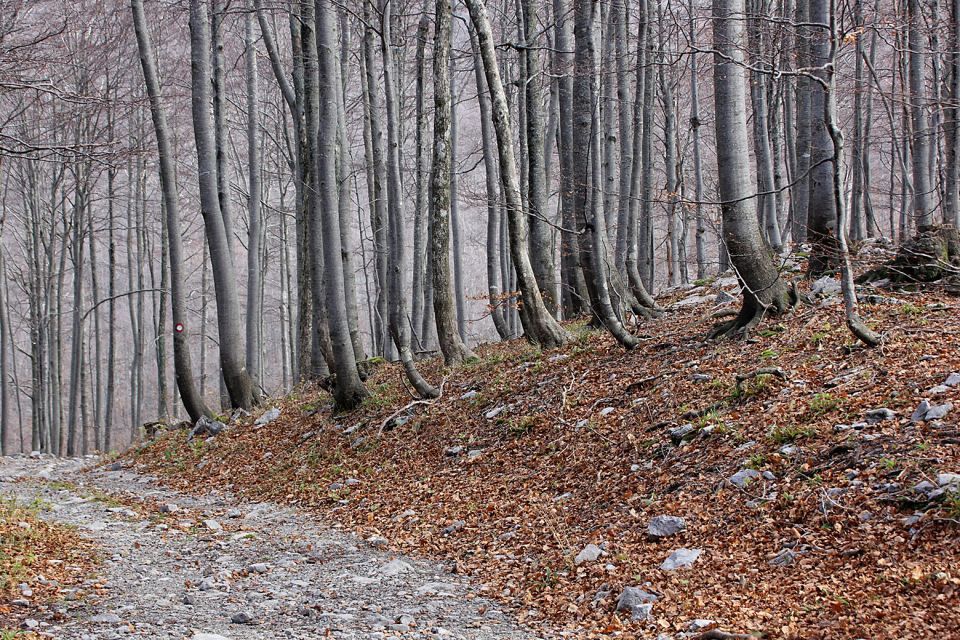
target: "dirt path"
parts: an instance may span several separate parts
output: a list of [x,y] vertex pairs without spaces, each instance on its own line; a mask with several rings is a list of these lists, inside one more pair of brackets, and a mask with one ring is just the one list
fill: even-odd
[[30,614],[40,631],[59,639],[95,640],[132,637],[209,640],[339,638],[375,639],[399,636],[411,638],[524,639],[542,636],[521,628],[493,603],[480,596],[477,585],[450,573],[438,564],[395,556],[347,533],[319,525],[306,514],[272,504],[242,504],[224,494],[193,498],[161,487],[153,479],[118,467],[85,472],[83,460],[0,458],[0,497],[29,502],[39,497],[49,509],[41,516],[75,526],[98,545],[103,560],[94,581],[106,586],[100,595],[67,591],[63,600]]

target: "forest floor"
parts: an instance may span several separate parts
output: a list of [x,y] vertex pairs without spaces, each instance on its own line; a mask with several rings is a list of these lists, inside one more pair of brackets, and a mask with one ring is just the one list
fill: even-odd
[[[28,546],[31,561],[17,571],[13,585],[4,585],[0,606],[0,638],[51,638],[67,640],[101,640],[128,638],[218,640],[245,639],[382,638],[416,629],[420,638],[521,639],[533,638],[495,604],[479,597],[474,586],[434,562],[404,558],[388,550],[378,549],[338,528],[321,526],[296,509],[237,500],[219,490],[193,497],[159,486],[154,478],[122,468],[120,464],[84,470],[83,461],[44,458],[5,458],[0,466],[0,493],[30,512],[31,530],[57,531],[62,545]],[[5,558],[9,540],[2,530],[0,559]]]
[[[666,638],[723,637],[719,631],[770,638],[951,638],[960,635],[960,319],[958,299],[930,293],[864,290],[862,314],[886,338],[882,347],[870,350],[857,345],[843,324],[842,308],[831,284],[789,316],[766,321],[748,340],[705,341],[705,336],[736,282],[723,279],[661,299],[671,313],[639,327],[640,347],[626,353],[602,333],[571,325],[576,338],[565,348],[544,353],[518,341],[479,348],[477,361],[452,370],[427,361],[422,370],[444,390],[437,402],[413,403],[398,367],[382,365],[368,382],[373,394],[359,411],[334,415],[328,394],[306,390],[237,419],[215,438],[189,440],[181,430],[161,434],[90,480],[118,473],[114,489],[136,482],[134,471],[156,475],[186,505],[188,493],[202,511],[240,499],[288,506],[291,532],[317,527],[304,513],[358,535],[349,543],[368,555],[371,547],[422,559],[439,578],[497,601],[526,632],[505,624],[491,628],[489,636]],[[266,536],[214,553],[241,556],[232,569],[265,553]],[[200,567],[184,567],[168,599],[179,600],[203,574]],[[431,637],[423,614],[408,630],[356,631],[358,637],[399,634]],[[220,593],[220,632],[230,637],[262,637],[232,628]],[[238,545],[232,535],[200,532],[207,545]],[[172,563],[159,555],[143,568],[167,574]],[[499,609],[484,600],[461,623]],[[252,600],[253,616],[274,615]],[[456,595],[454,607],[479,602]],[[182,534],[172,527],[158,537]],[[418,593],[411,584],[399,593]]]

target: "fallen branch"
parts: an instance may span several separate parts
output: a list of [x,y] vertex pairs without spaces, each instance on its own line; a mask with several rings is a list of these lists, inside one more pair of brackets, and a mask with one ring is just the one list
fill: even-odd
[[442,398],[444,394],[444,387],[447,381],[446,377],[441,383],[439,387],[439,394],[436,398],[428,399],[421,399],[415,400],[395,411],[382,422],[377,432],[377,437],[380,437],[389,423],[400,415],[417,406],[433,404]]
[[755,636],[748,634],[741,634],[725,632],[718,629],[712,629],[698,636],[696,640],[753,640]]
[[758,369],[749,373],[739,374],[736,375],[736,387],[738,391],[742,391],[742,384],[748,380],[764,375],[776,376],[786,382],[790,380],[789,379],[785,372],[779,367],[769,367]]

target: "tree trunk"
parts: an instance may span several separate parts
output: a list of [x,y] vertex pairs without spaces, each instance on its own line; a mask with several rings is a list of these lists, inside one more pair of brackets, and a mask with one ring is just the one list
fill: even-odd
[[450,277],[449,243],[450,239],[451,172],[452,158],[451,123],[452,110],[451,97],[450,53],[451,43],[451,0],[437,0],[434,46],[434,103],[435,109],[433,151],[431,217],[432,224],[431,257],[435,316],[439,345],[448,365],[462,362],[475,356],[464,343],[457,329]]
[[929,159],[930,145],[930,135],[927,116],[927,93],[924,63],[927,47],[927,38],[924,31],[925,27],[920,0],[908,0],[907,5],[908,12],[909,102],[912,122],[913,148],[913,186],[914,190],[913,213],[917,227],[921,229],[932,225],[934,209],[932,175]]
[[492,118],[497,136],[501,181],[503,185],[509,225],[510,251],[517,278],[517,283],[522,296],[523,312],[521,318],[527,339],[545,348],[557,347],[569,340],[569,335],[546,309],[536,281],[526,249],[527,241],[527,226],[520,195],[520,182],[516,172],[515,155],[506,97],[497,62],[491,29],[486,8],[482,0],[465,0],[476,31],[492,102]]
[[256,402],[253,383],[243,363],[243,345],[240,335],[240,315],[231,251],[218,194],[218,178],[216,155],[216,144],[209,111],[211,79],[210,72],[210,29],[203,0],[190,0],[192,108],[198,160],[201,209],[209,245],[217,300],[221,369],[233,406],[248,409]]
[[333,267],[326,270],[326,281],[324,285],[328,324],[336,377],[333,394],[337,407],[341,410],[351,410],[357,407],[368,394],[359,375],[356,358],[350,334],[344,291],[344,276],[342,266],[342,246],[340,233],[336,154],[338,108],[337,99],[339,91],[336,64],[335,10],[330,0],[316,0],[316,49],[318,60],[320,105],[319,120],[322,124],[319,131],[318,150],[319,203],[322,211],[322,246],[324,263]]
[[714,81],[715,85],[716,145],[724,241],[744,291],[744,301],[740,312],[734,320],[720,324],[713,330],[712,335],[718,336],[747,331],[760,322],[766,314],[779,314],[789,309],[795,300],[780,277],[771,257],[771,250],[762,233],[757,217],[753,196],[756,192],[751,179],[751,174],[745,98],[746,93],[743,14],[745,10],[744,0],[713,0]]
[[248,0],[247,12],[245,18],[246,105],[247,127],[248,191],[247,293],[246,316],[246,342],[245,361],[247,370],[252,377],[254,385],[260,386],[259,373],[261,368],[260,353],[262,341],[260,327],[263,303],[261,297],[260,263],[261,243],[261,186],[260,175],[262,170],[260,156],[258,74],[255,45],[256,38],[252,0]]

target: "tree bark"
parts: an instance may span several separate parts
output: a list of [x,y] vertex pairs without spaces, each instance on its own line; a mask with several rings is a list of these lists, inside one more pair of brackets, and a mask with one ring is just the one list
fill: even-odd
[[766,314],[777,314],[787,311],[794,302],[793,297],[778,273],[771,256],[771,249],[762,234],[754,203],[755,189],[751,179],[745,97],[746,92],[743,19],[745,10],[744,0],[713,0],[714,81],[715,85],[716,145],[724,241],[744,291],[744,300],[739,314],[734,320],[720,324],[712,332],[713,337],[747,331],[760,322]]
[[[158,149],[158,158],[162,196],[169,235],[170,296],[172,310],[175,377],[182,401],[190,418],[195,421],[205,415],[211,417],[212,413],[207,407],[194,382],[188,338],[183,270],[184,263],[173,153],[171,146],[170,133],[163,107],[160,84],[143,8],[143,0],[131,0],[131,5],[141,64],[150,101],[151,112]],[[108,386],[112,378],[113,341],[111,347]],[[107,449],[111,448],[111,436],[108,422],[107,437]],[[111,242],[111,263],[115,261]],[[111,402],[106,408],[109,416]],[[111,318],[113,315],[113,303],[111,302]],[[111,291],[114,280],[111,276]],[[111,264],[111,275],[115,267]]]
[[211,80],[210,71],[210,28],[205,3],[201,0],[190,0],[192,107],[198,161],[201,209],[209,244],[217,301],[221,369],[233,406],[240,408],[251,408],[256,398],[253,383],[243,363],[243,345],[240,335],[240,314],[230,244],[218,194],[218,176],[215,137],[209,112]]
[[492,117],[497,137],[501,181],[503,185],[509,226],[510,251],[517,278],[517,283],[522,296],[523,311],[521,318],[527,339],[545,348],[559,347],[571,338],[545,307],[526,250],[528,231],[520,194],[520,182],[516,172],[516,162],[506,97],[497,62],[492,33],[486,8],[482,0],[466,0],[472,22],[475,27],[492,102]]

